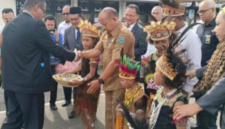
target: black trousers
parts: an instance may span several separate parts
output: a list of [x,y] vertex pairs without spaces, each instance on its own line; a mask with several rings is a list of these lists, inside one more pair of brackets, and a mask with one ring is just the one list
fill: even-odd
[[[216,120],[217,122],[218,111],[217,113],[213,115],[204,110],[200,111],[197,115],[197,125],[199,129],[217,129],[217,125]],[[197,92],[194,93],[196,101],[202,96],[205,94],[200,92],[195,93]]]
[[34,94],[30,94],[18,93],[6,90],[5,91],[8,98],[7,104],[8,106],[8,110],[5,121],[4,121],[2,126],[1,129],[21,129],[21,128],[24,123],[25,129],[41,129],[43,128],[44,120],[44,93]]
[[[54,84],[54,88],[50,93],[50,103],[51,105],[55,105],[56,100],[57,98],[58,84],[55,80],[54,81],[53,86]],[[51,65],[51,70],[53,76],[55,73],[55,65]]]
[[4,98],[6,110],[6,114],[8,110],[8,104],[7,106],[8,101],[8,97],[6,92],[4,90]]
[[[63,87],[64,92],[65,100],[70,101],[71,99],[72,92],[73,92],[73,98],[75,101],[76,95],[76,89],[78,88],[75,88]],[[72,91],[72,90],[73,90],[74,91]]]
[[67,87],[63,87],[65,99],[67,101],[71,101],[72,89],[72,88]]

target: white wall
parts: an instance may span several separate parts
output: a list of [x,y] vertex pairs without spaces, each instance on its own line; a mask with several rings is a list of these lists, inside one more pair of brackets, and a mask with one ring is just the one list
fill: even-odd
[[74,7],[78,6],[78,0],[71,0],[71,6],[76,6]]
[[0,0],[0,26],[5,23],[3,22],[2,17],[2,10],[5,8],[12,8],[15,14],[16,14],[16,0]]

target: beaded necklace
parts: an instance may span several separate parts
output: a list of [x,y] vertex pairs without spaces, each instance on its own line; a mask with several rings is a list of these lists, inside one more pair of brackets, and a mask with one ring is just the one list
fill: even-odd
[[124,100],[125,105],[129,110],[131,106],[132,106],[134,98],[138,96],[140,92],[140,90],[142,87],[141,86],[137,86],[131,93],[130,90],[126,90],[125,95],[125,102]]
[[157,119],[159,115],[161,108],[169,98],[177,92],[177,89],[174,89],[168,93],[168,94],[163,97],[161,97],[161,91],[162,93],[164,88],[160,88],[162,89],[159,89],[160,94],[159,94],[155,97],[154,101],[157,100],[159,100],[159,96],[161,99],[157,106],[156,106],[154,102],[153,102],[151,106],[151,110],[149,116],[150,116],[149,123],[150,123],[149,125],[149,129],[154,129],[155,125],[157,121]]

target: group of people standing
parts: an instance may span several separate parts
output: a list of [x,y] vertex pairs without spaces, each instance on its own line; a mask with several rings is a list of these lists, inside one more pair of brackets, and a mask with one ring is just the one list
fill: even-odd
[[[105,129],[127,129],[131,128],[138,129],[186,129],[188,126],[188,117],[193,115],[202,110],[197,117],[197,121],[198,127],[192,127],[199,129],[217,129],[216,120],[218,108],[224,101],[223,93],[225,91],[223,87],[224,81],[223,76],[224,70],[224,33],[225,23],[223,22],[225,13],[225,8],[222,8],[216,19],[216,8],[214,0],[206,0],[202,1],[199,7],[199,14],[205,24],[199,26],[196,34],[186,22],[186,8],[176,1],[161,0],[163,7],[158,6],[152,9],[152,20],[150,25],[143,27],[138,23],[140,16],[140,11],[138,5],[132,4],[127,6],[124,18],[125,22],[123,24],[119,19],[118,12],[113,8],[107,7],[102,10],[99,15],[99,21],[105,31],[100,35],[98,28],[93,25],[82,17],[81,8],[77,7],[64,6],[62,13],[65,21],[59,24],[58,31],[55,16],[46,16],[46,4],[45,0],[26,0],[23,12],[18,16],[12,20],[8,19],[0,38],[2,54],[2,86],[4,90],[6,109],[6,118],[1,128],[4,129],[20,129],[23,125],[25,129],[42,129],[44,121],[44,92],[51,91],[50,106],[51,110],[58,110],[55,103],[57,95],[57,83],[52,79],[52,75],[60,71],[58,66],[66,64],[65,61],[78,61],[77,65],[62,72],[64,74],[81,74],[82,80],[75,80],[69,85],[81,85],[77,88],[64,88],[65,102],[62,106],[68,106],[71,102],[71,96],[73,90],[74,103],[74,107],[72,111],[69,115],[69,119],[80,115],[85,129],[91,129],[95,128],[94,122],[96,119],[96,115],[101,85],[102,85],[105,93]],[[100,76],[97,72],[99,59],[102,54],[103,73]],[[193,90],[197,101],[198,102],[188,105],[189,96]],[[2,13],[5,15],[14,11],[7,10]],[[146,48],[156,47],[153,51],[149,52]],[[144,83],[144,87],[140,86],[139,82]],[[221,128],[225,125],[223,120]]]

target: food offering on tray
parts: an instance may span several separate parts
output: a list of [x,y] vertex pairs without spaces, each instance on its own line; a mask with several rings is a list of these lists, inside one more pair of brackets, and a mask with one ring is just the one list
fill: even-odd
[[70,85],[71,82],[72,84],[73,80],[82,80],[82,77],[80,75],[74,74],[55,74],[54,76],[53,74],[53,79],[63,86],[68,87],[77,87],[80,85],[74,86],[75,85]]

